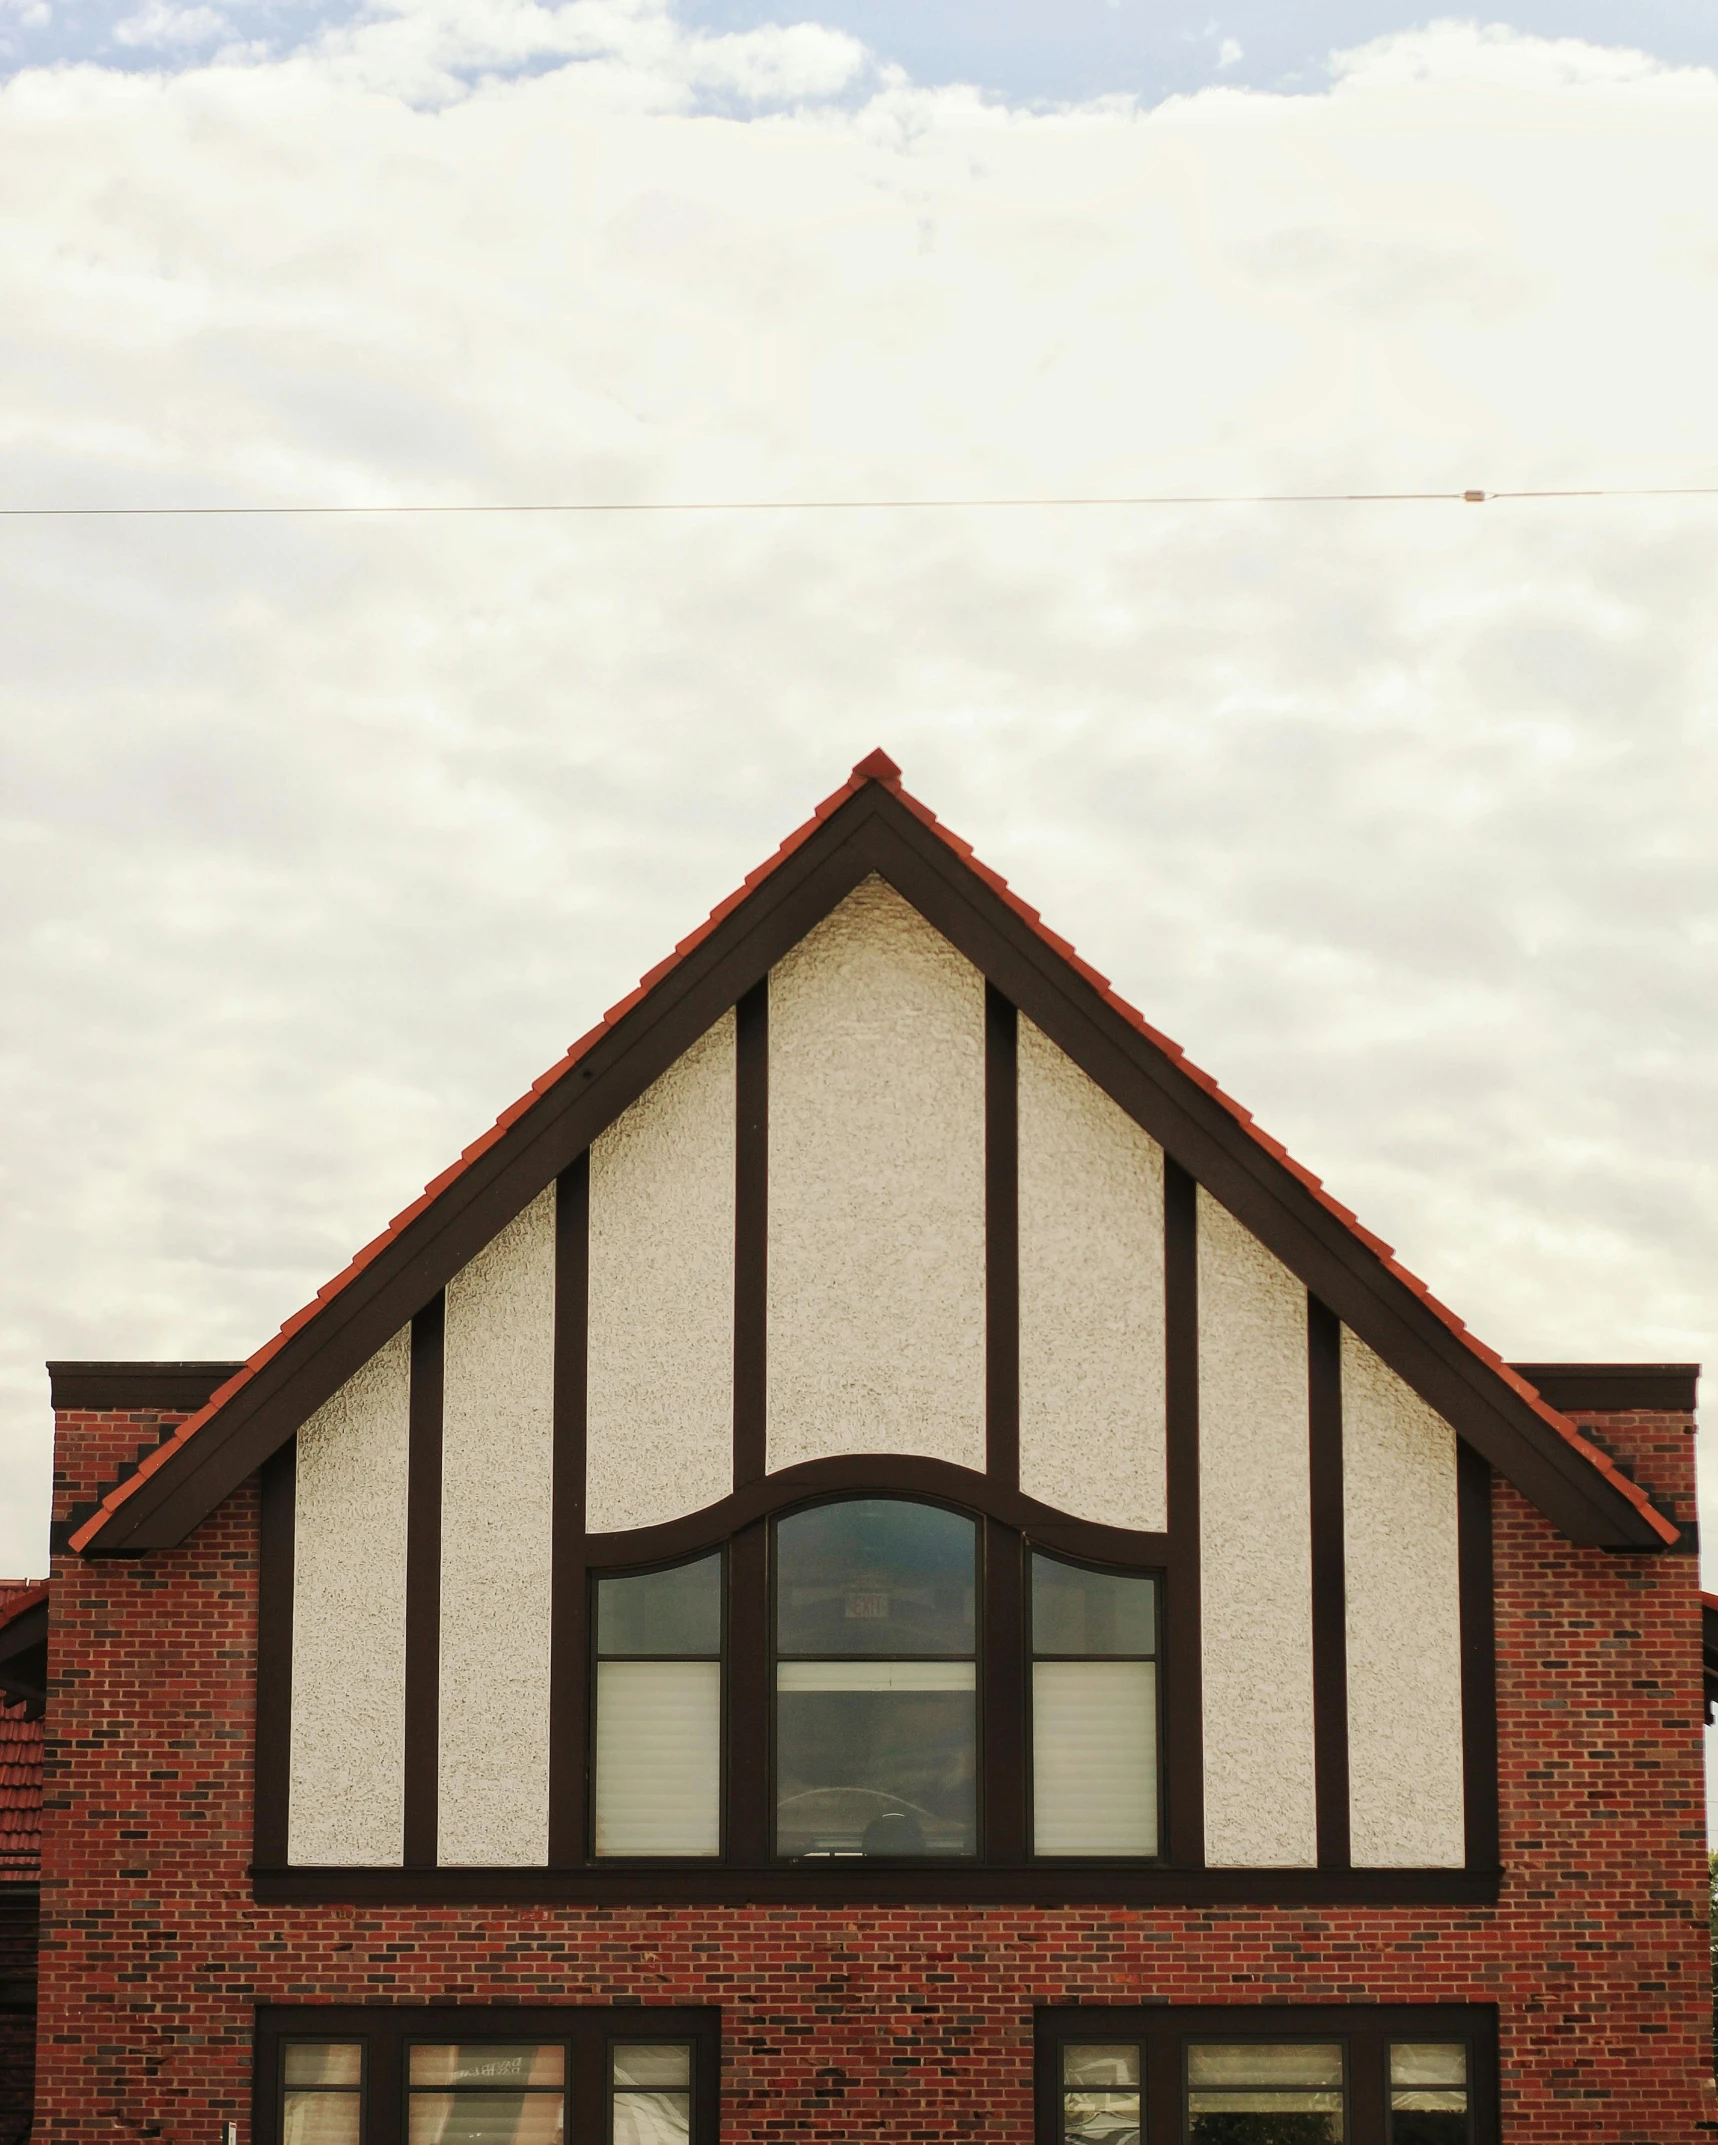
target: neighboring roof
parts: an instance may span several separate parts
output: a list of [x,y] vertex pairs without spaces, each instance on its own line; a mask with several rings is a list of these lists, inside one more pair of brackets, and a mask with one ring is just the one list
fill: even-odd
[[776,962],[866,877],[879,873],[1467,1439],[1572,1539],[1618,1549],[1661,1549],[1679,1532],[1620,1470],[1448,1309],[1171,1040],[1157,1032],[925,807],[902,789],[896,764],[877,751],[723,903],[271,1339],[112,1490],[69,1537],[73,1550],[127,1554],[178,1543]]
[[41,1820],[43,1784],[43,1725],[40,1717],[31,1718],[23,1705],[0,1702],[0,1884],[32,1882],[39,1877],[41,1858]]
[[49,1584],[45,1581],[0,1581],[0,1694],[6,1699],[23,1703],[32,1719],[40,1716],[46,1699]]

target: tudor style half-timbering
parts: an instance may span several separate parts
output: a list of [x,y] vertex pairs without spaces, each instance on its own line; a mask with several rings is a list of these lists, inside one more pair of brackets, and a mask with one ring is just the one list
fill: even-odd
[[[258,1978],[251,2116],[259,2139],[419,2145],[481,2118],[459,2048],[504,2042],[482,2005],[523,1999],[504,2136],[640,2139],[774,2135],[776,2113],[716,2077],[735,2028],[698,2006],[770,2002],[779,1960],[733,1938],[734,1914],[1019,1916],[1020,1942],[1084,1945],[1094,1912],[1201,1953],[1183,2024],[1068,2011],[1153,1994],[1138,1972],[1016,1977],[1019,2027],[1040,2007],[1038,2080],[1001,2129],[1119,2145],[1134,2131],[1245,2145],[1291,2115],[1307,2140],[1444,2145],[1495,2138],[1505,2085],[1520,2100],[1533,2058],[1503,1990],[1569,1940],[1521,1925],[1522,1694],[1498,1681],[1522,1616],[1517,1570],[1567,1568],[1573,1628],[1663,1609],[1649,1668],[1676,1777],[1636,1876],[1664,1933],[1653,1971],[1664,1999],[1699,1963],[1692,1789],[1699,1672],[1682,1376],[1656,1458],[1635,1444],[1647,1374],[1561,1413],[1557,1377],[1504,1366],[907,795],[878,754],[691,940],[248,1365],[213,1367],[153,1437],[129,1416],[141,1386],[70,1434],[64,1569],[148,1621],[147,1572],[189,1574],[254,1526],[254,1731],[226,1818],[247,1828],[233,1908],[293,1955]],[[679,1916],[692,1951],[728,1949],[715,1982],[621,1971],[607,1997],[653,2006],[622,2030],[591,2019],[587,1969],[504,1987],[470,1966],[444,1917],[499,1916],[528,1951],[572,1947],[638,1912]],[[1188,1913],[1302,1916],[1273,1975]],[[408,1982],[344,1968],[357,1907],[424,1963]],[[425,2040],[361,2011],[398,1994],[441,2007]],[[1347,1967],[1292,1967],[1336,1915]],[[1705,2120],[1689,2066],[1651,2089]],[[1212,2006],[1266,1999],[1305,2010],[1230,2021]],[[946,2134],[923,2099],[896,2110],[913,2134]],[[1393,1958],[1443,1945],[1422,1983]],[[1536,2115],[1534,2138],[1589,2136]]]

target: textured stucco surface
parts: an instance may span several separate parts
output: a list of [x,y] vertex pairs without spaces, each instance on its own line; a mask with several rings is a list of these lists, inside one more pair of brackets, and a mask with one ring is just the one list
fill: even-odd
[[1310,1502],[1306,1291],[1303,1285],[1203,1189],[1198,1204],[1201,1595],[1207,1857],[1216,1866],[1309,1866],[1317,1863],[1312,1668]]
[[1021,1487],[1027,1494],[1081,1518],[1158,1532],[1166,1527],[1163,1254],[1163,1161],[1161,1148],[1025,1017],[1020,1018],[1018,1055]]
[[552,1184],[449,1283],[446,1300],[443,1455],[438,1860],[452,1864],[533,1864],[547,1861],[548,1800],[555,1190]]
[[1352,1860],[1360,1867],[1460,1866],[1465,1856],[1462,1745],[1456,1438],[1451,1426],[1415,1395],[1367,1346],[1344,1328],[1342,1336],[1343,1445],[1348,1657],[1347,1669]]
[[770,1005],[769,1464],[772,1469],[841,1453],[892,1452],[929,1456],[979,1470],[984,1466],[984,1007],[981,975],[884,882],[874,877],[862,884],[773,970]]
[[314,1865],[388,1865],[401,1863],[403,1841],[405,1607],[410,1335],[404,1328],[323,1404],[298,1432],[295,1525],[291,1751],[288,1852],[291,1863]]
[[587,1525],[598,1530],[655,1524],[708,1506],[732,1489],[732,1414],[735,1124],[735,1022],[727,1013],[594,1143],[591,1154],[587,1488]]

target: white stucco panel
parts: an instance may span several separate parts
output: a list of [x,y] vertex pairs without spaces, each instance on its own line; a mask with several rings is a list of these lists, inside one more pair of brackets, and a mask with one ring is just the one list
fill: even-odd
[[657,1524],[712,1504],[732,1489],[735,1144],[735,1020],[728,1012],[597,1140],[591,1150],[587,1468],[587,1525],[598,1530]]
[[1352,1861],[1366,1867],[1456,1867],[1465,1860],[1456,1437],[1450,1425],[1419,1398],[1363,1343],[1345,1328],[1342,1334],[1343,1434],[1351,1844]]
[[410,1328],[398,1333],[311,1416],[297,1433],[288,1860],[295,1865],[398,1866],[403,1856],[406,1533],[410,1376]]
[[443,1426],[438,1860],[445,1864],[533,1865],[547,1861],[548,1819],[555,1222],[556,1191],[552,1184],[449,1283],[446,1295]]
[[843,1452],[891,1452],[930,1456],[979,1470],[984,1466],[984,985],[979,972],[880,878],[864,882],[775,967],[770,986],[770,1184],[768,1308],[768,1464],[772,1469]]
[[1018,1069],[1021,1488],[1029,1495],[1077,1516],[1114,1525],[1160,1532],[1166,1527],[1162,1149],[1024,1015],[1019,1020]]
[[1202,1651],[1207,1861],[1215,1866],[1314,1866],[1317,1856],[1312,1646],[1307,1300],[1304,1285],[1202,1188],[1198,1197],[1198,1283]]

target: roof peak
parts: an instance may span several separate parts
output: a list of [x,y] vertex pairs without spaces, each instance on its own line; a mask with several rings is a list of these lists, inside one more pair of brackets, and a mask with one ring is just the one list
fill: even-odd
[[889,783],[898,783],[902,778],[902,769],[880,746],[855,764],[851,776],[858,781],[873,780]]

